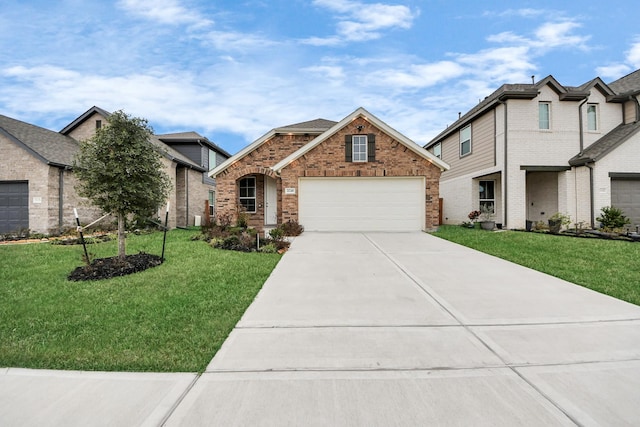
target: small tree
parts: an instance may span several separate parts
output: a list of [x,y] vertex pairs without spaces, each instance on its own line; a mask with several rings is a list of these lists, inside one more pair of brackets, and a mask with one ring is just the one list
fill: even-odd
[[78,194],[89,199],[105,212],[116,215],[118,220],[118,255],[121,260],[126,258],[125,235],[125,220],[127,215],[134,214],[141,216],[151,216],[166,199],[171,185],[169,178],[163,169],[160,150],[149,141],[153,131],[145,119],[132,118],[121,110],[109,115],[108,125],[98,129],[92,138],[81,143],[79,151],[74,160],[74,171],[80,183],[76,186]]

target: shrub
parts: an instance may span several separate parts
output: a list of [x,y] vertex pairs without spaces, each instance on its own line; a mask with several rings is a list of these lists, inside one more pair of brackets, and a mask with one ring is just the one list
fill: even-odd
[[606,206],[601,209],[601,215],[595,219],[601,223],[601,228],[612,231],[623,228],[626,225],[630,223],[630,220],[624,215],[622,210],[613,206]]
[[266,245],[262,247],[261,246],[260,252],[267,253],[277,253],[278,251],[277,247],[272,243],[270,243]]
[[242,228],[247,228],[248,226],[249,215],[248,214],[243,206],[242,206],[238,208],[238,213],[236,222],[236,226]]
[[283,240],[285,235],[284,229],[282,227],[278,227],[269,231],[269,235],[273,241],[278,242]]
[[302,234],[304,230],[304,227],[294,220],[289,220],[281,226],[285,236],[298,236]]

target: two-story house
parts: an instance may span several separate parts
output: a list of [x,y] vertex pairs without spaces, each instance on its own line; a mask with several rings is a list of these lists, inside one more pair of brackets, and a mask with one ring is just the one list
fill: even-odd
[[[10,233],[23,230],[54,235],[75,224],[73,209],[77,208],[84,224],[101,216],[101,212],[75,193],[76,180],[73,173],[73,159],[79,148],[79,141],[89,139],[97,129],[107,124],[110,113],[98,107],[92,107],[59,132],[53,131],[0,115],[0,207],[0,233]],[[208,176],[208,172],[231,155],[196,132],[152,136],[151,143],[156,144],[164,154],[162,161],[172,182],[170,197],[169,227],[181,227],[194,225],[196,216],[203,215],[207,199],[212,206],[215,199],[215,181]]]
[[494,220],[505,228],[518,229],[525,228],[527,222],[545,221],[557,211],[569,215],[573,223],[581,222],[595,227],[601,207],[613,205],[622,209],[634,226],[640,222],[640,69],[607,85],[598,77],[578,87],[564,86],[551,76],[529,84],[504,84],[425,145],[428,150],[449,164],[451,169],[442,173],[440,184],[440,194],[443,201],[443,222],[453,224],[468,221],[468,213],[484,206],[494,211]]

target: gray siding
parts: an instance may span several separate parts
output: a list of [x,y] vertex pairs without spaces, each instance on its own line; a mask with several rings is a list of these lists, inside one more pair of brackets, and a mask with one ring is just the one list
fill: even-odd
[[174,149],[188,158],[194,162],[199,165],[204,165],[205,163],[202,156],[202,147],[198,144],[178,144],[170,146]]
[[460,158],[459,149],[459,131],[452,135],[442,143],[442,160],[448,163],[452,168],[448,171],[443,172],[442,179],[449,179],[467,174],[479,170],[491,167],[495,165],[495,151],[494,136],[495,132],[494,117],[494,110],[493,109],[472,122],[472,149],[471,154]]

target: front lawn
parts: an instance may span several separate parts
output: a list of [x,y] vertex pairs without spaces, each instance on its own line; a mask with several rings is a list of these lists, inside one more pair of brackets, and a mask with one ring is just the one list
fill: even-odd
[[[202,372],[254,298],[280,258],[278,254],[246,253],[213,249],[202,241],[191,241],[190,237],[199,231],[173,230],[167,234],[166,261],[161,265],[133,275],[98,281],[70,282],[66,276],[76,267],[82,265],[82,247],[45,244],[0,245],[0,367],[17,367],[82,370],[181,372]],[[127,238],[127,254],[133,254],[140,251],[160,255],[162,246],[162,233]],[[117,254],[116,241],[87,246],[91,257],[111,257]]]
[[554,276],[640,306],[640,243],[594,239],[578,238],[546,234],[510,231],[498,232],[489,232],[477,229],[470,229],[458,226],[442,226],[434,235]]

